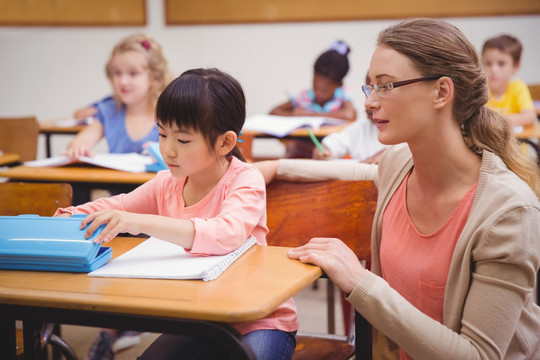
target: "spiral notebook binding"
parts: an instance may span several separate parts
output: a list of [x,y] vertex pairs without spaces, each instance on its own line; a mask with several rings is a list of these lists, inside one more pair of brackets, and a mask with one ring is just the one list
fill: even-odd
[[213,266],[209,269],[203,274],[203,281],[210,281],[215,279],[222,273],[237,259],[245,252],[256,243],[256,239],[254,236],[250,236],[245,242],[242,246],[232,252],[228,255],[221,261]]

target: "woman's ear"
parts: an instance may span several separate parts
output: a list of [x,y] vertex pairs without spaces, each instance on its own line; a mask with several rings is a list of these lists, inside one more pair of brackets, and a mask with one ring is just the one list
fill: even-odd
[[237,141],[237,136],[235,132],[231,130],[230,130],[219,136],[216,145],[216,150],[219,156],[225,156],[228,154],[233,150],[236,145]]
[[449,104],[452,100],[454,96],[454,88],[453,81],[448,77],[445,76],[440,78],[437,82],[436,94],[434,100],[434,105],[435,109],[440,109]]

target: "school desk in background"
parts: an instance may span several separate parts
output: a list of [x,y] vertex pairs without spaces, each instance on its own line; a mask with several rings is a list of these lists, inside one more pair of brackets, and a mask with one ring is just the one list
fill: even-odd
[[62,119],[51,120],[39,123],[39,132],[45,136],[46,157],[48,158],[52,156],[51,143],[51,139],[52,135],[75,135],[83,129],[94,120],[92,118],[88,118],[80,120],[75,119],[71,118],[66,118]]

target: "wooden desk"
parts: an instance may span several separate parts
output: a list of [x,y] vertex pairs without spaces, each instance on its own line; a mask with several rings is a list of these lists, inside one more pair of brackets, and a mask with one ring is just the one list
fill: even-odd
[[540,139],[540,126],[537,122],[536,124],[527,126],[525,126],[523,131],[521,133],[517,134],[516,135],[517,138],[535,138]]
[[[240,138],[245,142],[237,144],[247,161],[253,161],[252,154],[252,145],[255,138],[273,138],[282,140],[305,139],[309,139],[309,134],[305,128],[302,128],[295,131],[284,137],[280,138],[268,134],[246,130],[246,131],[242,130],[242,135]],[[314,135],[320,140],[326,136],[332,133],[340,131],[350,124],[350,123],[343,125],[329,125],[323,126],[316,130],[313,130]]]
[[85,189],[105,188],[124,192],[132,190],[155,176],[155,173],[150,172],[138,173],[133,173],[99,167],[79,165],[75,166],[49,167],[39,167],[17,166],[2,170],[0,170],[0,177],[6,177],[13,181],[42,182],[67,182],[75,186]]
[[10,165],[14,164],[19,163],[20,159],[19,155],[18,154],[10,153],[2,153],[0,156],[0,166]]
[[51,136],[55,134],[66,135],[72,135],[76,134],[80,131],[85,128],[86,124],[77,125],[73,126],[61,126],[60,123],[61,121],[65,121],[65,119],[58,119],[56,120],[52,120],[40,123],[40,133],[45,135],[46,151],[46,158],[51,157]]
[[[0,359],[15,359],[15,320],[22,320],[24,324],[25,356],[39,356],[40,352],[31,348],[33,331],[41,328],[42,322],[48,322],[112,328],[126,328],[138,331],[163,332],[196,336],[216,341],[229,351],[232,359],[255,359],[252,351],[239,334],[228,323],[256,320],[269,314],[288,298],[292,297],[316,280],[322,273],[320,268],[289,259],[286,254],[287,248],[254,246],[234,263],[219,277],[214,281],[105,278],[88,277],[84,274],[52,272],[18,271],[0,270]],[[110,243],[114,258],[137,245],[145,239],[118,237]]]

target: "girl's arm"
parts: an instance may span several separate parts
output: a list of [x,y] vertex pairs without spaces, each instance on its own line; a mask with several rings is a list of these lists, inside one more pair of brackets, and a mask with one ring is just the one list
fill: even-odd
[[274,179],[309,182],[312,181],[337,180],[372,180],[377,186],[378,180],[378,165],[361,163],[354,161],[331,161],[304,159],[281,159],[256,162],[252,164],[260,170],[264,177],[266,185]]
[[295,109],[294,105],[293,104],[290,100],[277,106],[273,109],[270,112],[271,115],[288,116],[292,116]]
[[509,120],[512,126],[523,126],[534,125],[536,122],[538,117],[537,116],[535,109],[524,109],[518,114],[508,114],[507,117]]
[[64,153],[72,159],[78,159],[79,156],[93,156],[92,147],[104,136],[104,132],[103,125],[98,121],[93,121],[79,132],[69,144],[67,148]]
[[347,100],[348,101],[344,101],[340,109],[338,110],[326,113],[319,113],[315,116],[319,116],[323,115],[329,117],[336,118],[349,121],[351,122],[355,120],[356,120],[357,114],[355,109],[351,101]]

